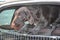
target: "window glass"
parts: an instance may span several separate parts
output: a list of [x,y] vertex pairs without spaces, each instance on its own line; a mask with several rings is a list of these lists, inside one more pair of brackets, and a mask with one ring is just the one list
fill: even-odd
[[0,25],[10,25],[11,20],[13,16],[15,9],[5,9],[7,10],[3,10],[0,14]]

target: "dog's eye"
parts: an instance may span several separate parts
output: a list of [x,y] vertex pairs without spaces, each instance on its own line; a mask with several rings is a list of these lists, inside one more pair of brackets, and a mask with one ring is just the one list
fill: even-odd
[[27,19],[25,18],[23,18],[23,21],[27,21]]

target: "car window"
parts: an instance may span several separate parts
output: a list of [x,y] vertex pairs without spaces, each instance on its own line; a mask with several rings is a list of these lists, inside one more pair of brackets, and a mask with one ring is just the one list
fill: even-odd
[[1,12],[0,13],[0,25],[10,25],[11,20],[13,16],[15,9],[6,9]]

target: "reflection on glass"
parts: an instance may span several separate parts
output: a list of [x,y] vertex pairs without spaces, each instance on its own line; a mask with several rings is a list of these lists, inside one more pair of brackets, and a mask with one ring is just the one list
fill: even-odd
[[15,9],[7,9],[9,10],[5,10],[0,13],[0,25],[10,25],[11,20],[14,13]]

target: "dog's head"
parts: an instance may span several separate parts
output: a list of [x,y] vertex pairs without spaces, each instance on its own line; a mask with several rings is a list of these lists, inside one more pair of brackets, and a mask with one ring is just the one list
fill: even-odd
[[11,24],[11,28],[13,28],[17,30],[21,28],[24,24],[24,22],[30,20],[28,19],[32,18],[30,12],[27,7],[22,7],[18,9],[17,9],[15,13],[15,16]]

